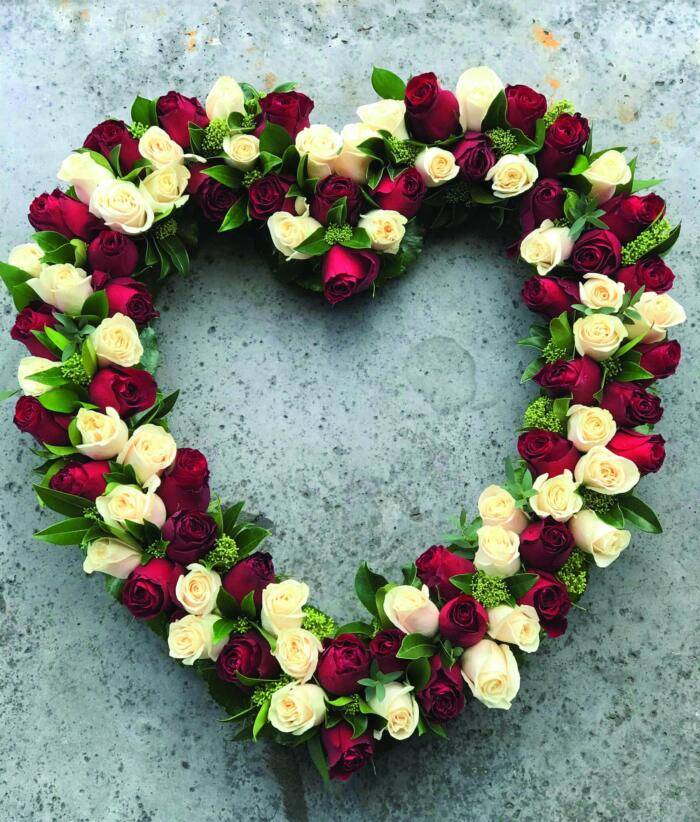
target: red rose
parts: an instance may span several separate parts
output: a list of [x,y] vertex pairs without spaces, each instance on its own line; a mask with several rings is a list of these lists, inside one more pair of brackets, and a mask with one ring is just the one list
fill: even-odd
[[256,180],[249,188],[249,204],[248,211],[251,218],[256,220],[265,221],[268,217],[277,212],[282,211],[293,213],[294,209],[294,198],[287,198],[286,194],[292,183],[275,173],[270,173]]
[[450,148],[461,171],[461,175],[470,182],[478,182],[483,180],[491,167],[496,163],[496,157],[490,138],[485,134],[477,132],[466,132],[462,138]]
[[250,591],[254,591],[254,602],[257,609],[261,608],[262,600],[262,591],[269,584],[275,581],[275,574],[271,554],[263,552],[256,552],[240,561],[227,573],[222,582],[224,589],[240,603]]
[[616,275],[617,281],[623,283],[626,290],[636,293],[642,286],[648,291],[652,291],[656,293],[663,293],[669,290],[672,286],[675,276],[673,272],[660,257],[655,256],[639,260],[635,264],[621,268]]
[[536,156],[540,177],[554,177],[570,170],[574,163],[576,156],[581,153],[589,138],[590,130],[587,119],[577,113],[572,115],[566,113],[559,116],[546,130],[543,148]]
[[359,185],[350,178],[340,176],[330,175],[319,181],[316,187],[311,206],[311,216],[323,224],[327,226],[328,212],[339,198],[345,197],[347,202],[346,215],[347,224],[356,225],[359,219],[362,200]]
[[580,456],[573,443],[566,438],[554,432],[537,428],[522,432],[518,439],[518,450],[534,477],[547,473],[550,477],[562,474],[567,469],[573,472]]
[[576,242],[569,261],[573,269],[580,274],[595,272],[610,276],[620,267],[621,245],[619,240],[615,234],[608,230],[597,229],[590,231],[584,232]]
[[261,116],[255,131],[256,136],[260,136],[266,124],[270,122],[280,126],[286,130],[293,140],[300,131],[310,125],[309,116],[314,107],[313,101],[303,93],[291,91],[289,92],[273,92],[268,94],[260,99],[260,104],[262,111]]
[[443,545],[434,545],[424,551],[416,561],[417,574],[421,581],[425,584],[442,598],[447,599],[458,596],[461,592],[450,581],[450,577],[458,575],[472,573],[476,570],[473,562],[450,551]]
[[126,123],[120,120],[106,120],[94,127],[85,140],[83,146],[102,155],[109,160],[111,151],[118,145],[120,146],[119,159],[119,165],[123,174],[130,172],[137,161],[142,159],[138,145],[138,140],[132,136]]
[[121,596],[122,603],[137,619],[151,619],[173,608],[177,603],[175,596],[175,587],[178,579],[182,574],[182,568],[166,559],[156,558],[150,560],[145,564],[136,567],[125,581]]
[[202,170],[211,167],[201,163],[190,168],[190,178],[187,184],[187,192],[199,207],[205,220],[220,226],[229,209],[241,198],[241,192],[227,186],[207,174],[203,174]]
[[677,340],[667,340],[647,344],[641,343],[636,346],[635,350],[641,354],[640,363],[641,367],[653,374],[655,378],[665,378],[675,374],[681,358],[681,346]]
[[424,714],[430,722],[441,724],[455,718],[463,709],[465,704],[464,689],[464,683],[459,664],[455,663],[451,668],[445,668],[442,664],[440,656],[436,655],[431,660],[431,674],[428,683],[416,696]]
[[663,437],[658,434],[646,435],[639,432],[628,430],[618,430],[607,446],[609,450],[634,462],[637,466],[641,474],[654,473],[660,469],[665,459],[665,442]]
[[522,234],[527,235],[536,228],[546,219],[555,220],[562,217],[565,198],[564,188],[558,180],[545,178],[537,181],[533,187],[526,192],[522,199],[520,209],[520,218]]
[[536,128],[536,121],[544,116],[547,110],[547,101],[544,95],[525,85],[508,85],[504,88],[507,103],[506,118],[510,127],[519,129],[528,137],[533,138]]
[[439,612],[439,634],[454,645],[464,648],[474,645],[485,637],[488,621],[488,615],[484,606],[471,596],[465,594],[461,594],[446,602]]
[[43,331],[46,326],[53,327],[57,322],[51,313],[52,307],[43,303],[35,309],[28,306],[18,313],[13,326],[10,331],[11,338],[24,344],[33,356],[43,357],[52,360],[57,360],[56,356],[40,342],[32,332],[34,330]]
[[149,291],[145,285],[129,277],[119,277],[108,281],[104,286],[108,302],[110,316],[118,312],[130,317],[139,326],[144,326],[151,320],[159,316],[159,312],[154,308],[152,298]]
[[104,475],[110,471],[109,461],[90,461],[86,462],[70,461],[56,473],[52,477],[49,483],[50,487],[54,490],[79,496],[93,500],[104,493],[106,486]]
[[171,91],[158,99],[156,109],[160,125],[174,141],[184,148],[190,148],[190,140],[188,124],[193,123],[200,128],[204,128],[210,123],[203,106],[196,97],[189,98],[175,91]]
[[377,186],[372,192],[372,197],[380,208],[397,211],[410,220],[420,209],[423,200],[427,192],[427,188],[418,170],[413,166],[403,171],[392,180],[388,174],[384,175]]
[[606,214],[600,218],[618,238],[622,244],[628,243],[649,226],[665,211],[665,200],[653,193],[645,195],[618,195],[601,205]]
[[634,427],[646,424],[656,424],[661,418],[663,414],[660,398],[633,383],[624,383],[614,382],[606,386],[600,406],[610,411],[618,426]]
[[529,309],[551,319],[557,317],[563,312],[569,310],[574,303],[580,302],[579,288],[578,283],[571,280],[549,276],[540,276],[536,275],[524,283],[521,293],[524,301]]
[[61,446],[69,445],[68,427],[72,419],[70,415],[53,413],[45,409],[36,397],[22,396],[17,401],[14,416],[14,423],[22,432],[31,434],[38,442],[50,445]]
[[538,579],[530,590],[517,600],[518,604],[529,605],[535,608],[539,617],[541,626],[550,638],[555,638],[565,633],[567,626],[567,615],[571,606],[566,587],[562,583],[549,573],[540,573]]
[[411,78],[406,87],[405,94],[406,118],[409,131],[414,138],[427,144],[447,139],[451,135],[461,133],[459,119],[459,104],[455,96],[451,91],[442,89],[434,73],[428,72]]
[[390,673],[396,671],[404,671],[409,661],[398,659],[396,655],[400,648],[403,640],[404,634],[397,629],[385,629],[378,632],[372,639],[369,644],[369,650],[374,660],[376,661],[380,671],[384,673]]
[[324,642],[324,649],[319,658],[315,674],[321,686],[327,692],[337,696],[349,695],[360,691],[362,687],[358,684],[358,680],[369,677],[371,659],[371,655],[366,645],[359,637],[349,633],[340,635]]
[[374,752],[374,744],[371,732],[367,730],[356,738],[352,727],[347,721],[342,721],[330,728],[322,726],[321,731],[321,739],[327,759],[330,778],[345,781],[354,773],[367,765],[372,759]]
[[213,545],[217,537],[217,528],[215,520],[205,512],[197,511],[185,511],[179,510],[168,517],[161,529],[163,538],[169,542],[165,554],[172,560],[186,566],[199,560]]
[[560,569],[569,557],[575,544],[572,533],[566,525],[549,517],[543,520],[536,520],[530,523],[520,535],[520,556],[527,566],[542,571],[554,572]]
[[268,642],[255,630],[251,630],[243,634],[235,634],[230,637],[227,643],[223,648],[216,662],[217,673],[220,679],[237,685],[242,691],[249,692],[249,688],[241,683],[237,676],[238,671],[245,677],[267,679],[275,678],[280,674],[280,669],[276,659],[272,656]]
[[570,361],[561,359],[546,365],[534,376],[533,380],[552,396],[557,397],[572,394],[572,403],[577,404],[591,405],[594,400],[594,394],[601,388],[601,370],[599,365],[589,357],[584,356]]
[[368,249],[351,249],[335,244],[324,256],[322,277],[325,297],[331,304],[335,304],[367,289],[377,277],[380,267],[380,260],[376,253]]
[[58,188],[50,194],[44,193],[33,200],[30,206],[28,217],[30,224],[38,231],[55,231],[65,236],[68,240],[77,238],[88,241],[103,227],[103,223],[89,212],[87,205],[68,196]]
[[211,496],[209,485],[209,473],[207,459],[199,450],[190,448],[179,448],[170,471],[164,476],[158,489],[158,494],[165,504],[168,515],[173,514],[179,510],[188,511],[204,511],[209,504]]
[[89,393],[90,401],[104,410],[109,406],[114,407],[122,418],[126,418],[136,413],[150,408],[156,402],[157,385],[152,375],[145,370],[114,365],[97,370],[89,387]]
[[103,230],[89,245],[87,251],[88,260],[91,270],[98,270],[103,271],[114,277],[126,277],[132,274],[137,267],[139,258],[138,248],[135,242],[122,233],[110,230]]

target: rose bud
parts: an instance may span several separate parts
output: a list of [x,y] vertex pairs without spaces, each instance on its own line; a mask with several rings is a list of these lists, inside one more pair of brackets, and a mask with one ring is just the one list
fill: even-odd
[[121,595],[122,604],[138,619],[152,619],[160,614],[171,610],[176,603],[175,592],[175,587],[177,580],[182,573],[182,568],[166,559],[154,558],[134,569],[129,575],[125,582]]
[[123,420],[136,413],[150,408],[156,402],[157,385],[152,375],[147,371],[140,369],[111,365],[97,371],[89,387],[89,401],[98,406],[103,410],[113,406]]
[[330,728],[322,726],[321,731],[321,738],[327,759],[330,778],[346,781],[352,774],[366,766],[372,759],[374,752],[374,744],[371,732],[367,730],[356,738],[352,727],[347,721],[342,721]]
[[415,167],[409,167],[392,180],[387,173],[382,178],[377,186],[372,192],[372,197],[381,209],[397,211],[409,219],[415,216],[419,211],[427,190],[425,183],[421,175]]
[[349,633],[340,635],[332,639],[324,641],[324,649],[319,658],[315,674],[321,687],[327,692],[335,696],[342,696],[357,693],[362,689],[357,680],[369,677],[371,659],[371,655],[366,645],[359,637]]
[[350,249],[339,245],[335,245],[324,255],[322,277],[325,297],[330,304],[335,304],[367,289],[375,280],[379,272],[380,262],[378,255],[369,249]]
[[577,273],[582,274],[593,272],[610,276],[620,267],[621,245],[619,240],[612,231],[597,229],[583,233],[575,244],[569,261],[572,267]]
[[535,135],[536,121],[544,116],[547,110],[547,101],[544,95],[525,85],[507,85],[505,89],[506,103],[507,101],[506,117],[508,124],[513,128],[520,129],[527,137],[531,138]]
[[529,524],[521,534],[519,550],[521,558],[528,567],[544,571],[555,572],[563,566],[569,557],[574,547],[574,539],[568,527],[564,523],[556,522],[551,516],[543,520],[535,520]]
[[455,157],[455,161],[460,168],[462,177],[471,182],[478,182],[484,180],[488,172],[497,160],[490,138],[485,134],[477,132],[467,132],[458,142],[451,146],[451,150]]
[[293,213],[294,209],[294,198],[287,198],[286,193],[292,184],[276,173],[270,173],[256,180],[249,188],[249,202],[248,211],[251,218],[257,220],[264,221],[275,212],[282,211]]
[[209,473],[207,459],[198,449],[184,448],[179,448],[172,466],[168,473],[162,477],[158,492],[165,505],[167,513],[171,515],[179,510],[188,511],[205,511],[211,499],[209,484]]
[[188,124],[193,123],[200,128],[204,128],[209,124],[209,120],[201,103],[197,98],[188,98],[177,92],[171,91],[157,100],[156,110],[160,125],[174,141],[184,148],[190,148],[190,140]]
[[572,404],[592,405],[594,398],[594,394],[601,388],[601,370],[598,364],[589,357],[584,356],[570,361],[564,360],[558,360],[553,363],[545,365],[532,379],[552,396],[557,397],[572,394]]
[[562,583],[549,573],[540,573],[538,579],[528,592],[517,600],[518,604],[533,606],[537,612],[542,627],[550,638],[555,638],[565,633],[567,626],[567,615],[571,606],[566,587]]
[[454,719],[465,707],[464,684],[459,664],[455,664],[450,668],[444,668],[438,654],[431,659],[431,675],[427,684],[416,696],[424,714],[430,722],[441,724]]
[[442,89],[434,73],[430,72],[414,76],[409,81],[405,90],[406,120],[409,131],[414,138],[426,144],[444,140],[454,134],[458,134],[462,131],[459,121],[459,104],[454,94],[450,90]]
[[527,235],[540,226],[544,220],[548,219],[554,221],[562,217],[565,198],[564,188],[560,182],[555,179],[544,178],[537,181],[534,186],[523,195],[520,210],[520,218],[522,234]]
[[55,189],[51,194],[44,193],[35,198],[31,203],[28,216],[30,224],[38,231],[56,231],[69,239],[78,238],[88,242],[103,227],[103,223],[89,211],[87,205],[67,195],[59,189]]
[[110,230],[103,230],[89,244],[87,251],[88,261],[91,270],[104,271],[112,277],[127,277],[133,273],[138,264],[139,254],[137,245],[125,234]]
[[110,471],[109,461],[100,461],[83,462],[70,461],[51,477],[49,484],[52,489],[58,491],[83,497],[92,500],[103,494],[106,488],[106,481],[104,475]]
[[601,219],[617,237],[622,244],[626,244],[636,237],[639,233],[650,226],[665,210],[665,200],[654,193],[644,195],[619,195],[609,200],[601,206],[605,213]]
[[543,148],[537,155],[537,162],[540,177],[554,177],[570,170],[574,163],[576,156],[581,153],[589,138],[590,130],[587,119],[578,114],[569,114],[563,113],[546,130]]
[[417,574],[420,580],[439,596],[445,600],[457,596],[461,593],[449,580],[453,576],[472,573],[476,570],[471,560],[461,557],[450,551],[444,545],[433,545],[425,551],[416,561]]
[[265,679],[277,678],[280,673],[279,665],[276,659],[272,656],[269,644],[257,630],[251,630],[243,634],[237,634],[231,635],[227,643],[221,651],[216,663],[217,673],[220,679],[235,684],[246,693],[251,690],[236,677],[238,672],[247,677]]
[[261,116],[254,134],[259,137],[268,121],[280,126],[294,139],[301,130],[311,125],[309,116],[314,107],[314,103],[309,97],[302,93],[294,91],[288,92],[272,92],[262,97],[259,102],[262,110]]
[[561,474],[567,469],[573,472],[580,456],[578,451],[568,439],[554,432],[542,429],[535,428],[524,432],[518,437],[518,450],[534,477],[547,473],[551,477]]
[[633,383],[624,383],[614,382],[606,386],[600,406],[610,411],[618,426],[634,427],[646,424],[655,424],[660,421],[663,414],[660,398]]
[[372,639],[369,644],[369,649],[380,670],[384,673],[391,673],[395,671],[404,671],[409,661],[398,659],[396,655],[401,647],[404,635],[400,630],[391,628],[379,631]]
[[439,632],[443,638],[447,639],[455,646],[465,648],[477,643],[485,636],[488,622],[488,615],[484,606],[471,596],[464,594],[460,594],[447,602],[440,611],[439,620]]
[[256,552],[245,558],[232,567],[223,579],[223,588],[240,604],[250,591],[254,591],[254,602],[256,609],[260,609],[262,602],[262,593],[264,588],[275,581],[275,574],[271,554],[263,552]]
[[623,283],[626,290],[635,293],[642,287],[649,291],[657,293],[664,293],[671,289],[675,276],[673,272],[660,257],[653,256],[643,259],[632,265],[621,268],[616,275],[617,281]]
[[[121,313],[131,318],[139,326],[144,326],[151,320],[159,316],[159,312],[154,307],[150,293],[145,285],[129,277],[120,277],[108,281],[104,286],[108,302],[110,316],[116,313]],[[95,278],[93,274],[93,286],[95,283]]]
[[22,432],[31,434],[38,442],[56,446],[62,446],[69,445],[68,427],[72,419],[70,415],[53,413],[44,408],[37,398],[30,396],[22,396],[17,400],[14,416],[14,423]]
[[347,214],[346,220],[349,225],[356,225],[359,219],[362,200],[359,185],[349,178],[335,175],[331,175],[319,181],[316,187],[311,206],[311,216],[323,224],[327,226],[328,213],[334,204],[342,197],[346,198],[347,206],[346,210]]
[[681,346],[677,340],[666,340],[654,343],[641,343],[637,345],[635,350],[641,354],[640,366],[654,375],[656,379],[668,377],[675,374],[681,358]]
[[219,226],[229,210],[241,198],[241,192],[224,185],[201,171],[209,166],[202,164],[190,167],[191,176],[188,184],[187,191],[199,207],[205,219]]
[[167,556],[172,560],[186,566],[197,561],[211,548],[217,537],[217,526],[213,518],[204,512],[190,511],[178,511],[168,517],[162,527],[162,537],[169,542],[166,551]]
[[561,278],[546,276],[534,276],[525,282],[521,292],[524,302],[529,309],[551,319],[557,317],[563,312],[569,310],[573,304],[579,302],[578,283]]
[[646,435],[639,432],[628,430],[619,430],[607,445],[608,449],[619,456],[624,457],[635,463],[641,474],[654,473],[660,469],[665,459],[665,439],[659,434]]
[[93,128],[83,143],[84,147],[101,154],[108,160],[113,149],[118,145],[120,146],[119,157],[119,165],[123,174],[130,172],[137,161],[142,159],[138,145],[138,140],[132,136],[126,123],[120,120],[106,120]]
[[32,331],[43,331],[46,326],[53,327],[57,322],[51,313],[53,307],[42,303],[35,309],[28,306],[20,311],[10,332],[11,338],[24,344],[32,355],[56,361],[56,356],[39,341]]

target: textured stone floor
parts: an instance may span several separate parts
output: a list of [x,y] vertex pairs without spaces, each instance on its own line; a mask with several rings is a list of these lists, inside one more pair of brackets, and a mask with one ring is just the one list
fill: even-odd
[[[27,237],[26,207],[33,195],[51,187],[60,161],[104,115],[125,115],[136,92],[154,96],[173,87],[203,97],[216,76],[225,72],[261,85],[294,78],[316,101],[315,120],[341,126],[359,104],[374,99],[368,79],[374,63],[404,74],[433,69],[451,86],[465,66],[489,62],[503,78],[569,97],[593,120],[597,146],[625,144],[639,154],[643,176],[666,176],[662,192],[687,228],[671,261],[690,320],[681,332],[685,360],[679,377],[663,385],[669,456],[663,473],[642,483],[667,528],[662,537],[637,536],[626,556],[596,577],[564,640],[549,644],[524,671],[522,692],[510,713],[489,712],[473,701],[446,741],[422,739],[400,749],[348,784],[323,789],[310,763],[269,746],[235,745],[199,681],[172,665],[158,641],[107,598],[98,580],[84,578],[75,549],[52,548],[29,538],[50,516],[39,513],[28,487],[33,457],[11,422],[11,403],[1,408],[0,553],[1,819],[88,822],[219,820],[690,820],[697,817],[698,398],[700,390],[698,318],[698,139],[699,15],[694,2],[467,2],[257,2],[1,1],[0,8],[1,254]],[[174,423],[176,437],[209,453],[216,488],[229,500],[244,497],[275,524],[273,547],[278,566],[308,581],[319,604],[341,619],[360,615],[350,583],[361,558],[390,574],[439,536],[462,504],[473,510],[479,489],[500,477],[501,459],[513,451],[515,430],[532,389],[517,385],[525,354],[513,344],[531,319],[517,298],[522,272],[504,258],[496,238],[461,236],[435,238],[409,276],[378,296],[331,309],[314,297],[276,284],[255,255],[222,242],[200,254],[189,280],[172,282],[161,300],[162,386],[184,388]],[[0,309],[0,388],[12,386],[20,346],[7,340],[13,311],[4,297]]]

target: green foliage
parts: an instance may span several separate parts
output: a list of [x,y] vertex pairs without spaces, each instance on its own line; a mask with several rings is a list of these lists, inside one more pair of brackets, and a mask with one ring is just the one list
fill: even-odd
[[561,434],[565,431],[565,422],[554,412],[554,400],[543,395],[534,399],[527,407],[524,413],[523,424],[525,428],[537,428],[547,430]]
[[557,575],[561,582],[565,585],[570,596],[573,600],[577,600],[582,596],[586,589],[588,582],[588,575],[589,561],[587,555],[578,549],[574,549],[566,562],[559,571]]
[[405,92],[406,85],[403,80],[391,71],[374,66],[371,79],[372,87],[379,96],[385,99],[389,99],[404,100]]
[[513,154],[517,149],[518,145],[518,141],[514,133],[509,129],[499,127],[488,131],[487,134],[491,141],[495,152],[499,157],[509,154]]
[[680,232],[680,224],[673,228],[668,220],[664,217],[655,222],[636,237],[622,247],[621,256],[621,262],[623,266],[631,265],[644,257],[654,254],[662,254],[669,250],[675,242]]
[[573,114],[575,111],[575,106],[568,100],[564,99],[562,100],[552,102],[544,116],[544,122],[546,127],[548,127],[562,114]]
[[227,571],[237,562],[239,555],[238,548],[235,539],[225,534],[217,538],[213,546],[204,557],[204,563],[209,567],[222,571]]
[[211,121],[205,129],[200,149],[202,154],[207,157],[214,157],[222,151],[223,143],[224,139],[229,136],[230,130],[226,119],[222,118],[218,118]]
[[304,614],[302,627],[312,633],[320,640],[335,636],[337,631],[337,626],[335,620],[331,617],[313,606],[308,605],[303,607]]
[[509,602],[511,598],[510,593],[505,581],[502,578],[490,576],[482,571],[478,571],[472,575],[471,592],[471,596],[487,608],[493,608]]

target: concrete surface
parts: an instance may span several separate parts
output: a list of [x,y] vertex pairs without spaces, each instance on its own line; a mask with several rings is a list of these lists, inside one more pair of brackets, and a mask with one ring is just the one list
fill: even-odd
[[[669,454],[663,473],[643,482],[643,496],[654,503],[667,529],[663,537],[636,536],[629,554],[596,578],[565,639],[546,646],[524,673],[521,694],[510,713],[489,712],[473,700],[446,742],[427,738],[407,744],[350,783],[324,789],[308,761],[267,745],[234,745],[200,682],[170,663],[157,640],[106,597],[99,580],[83,577],[77,552],[32,541],[30,533],[50,520],[39,514],[28,487],[33,457],[11,422],[11,403],[2,408],[1,556],[0,787],[2,820],[141,820],[530,820],[697,819],[697,693],[699,338],[697,277],[699,16],[694,2],[450,2],[260,2],[14,2],[0,2],[2,209],[0,220],[3,253],[27,237],[26,206],[34,195],[51,187],[60,161],[105,114],[125,116],[136,92],[154,96],[173,88],[204,97],[215,76],[225,72],[257,84],[295,78],[316,101],[315,121],[343,125],[357,105],[373,99],[369,78],[373,62],[404,74],[433,68],[451,86],[465,66],[488,62],[506,79],[572,98],[594,122],[597,147],[624,144],[641,153],[642,176],[663,176],[672,215],[684,218],[687,228],[671,261],[690,320],[680,333],[685,359],[679,376],[663,385]],[[463,504],[473,511],[480,488],[498,477],[531,390],[517,385],[525,354],[513,344],[531,320],[518,298],[520,275],[493,239],[466,236],[434,240],[410,275],[378,296],[331,309],[315,297],[275,283],[255,254],[223,242],[201,254],[188,281],[173,281],[161,302],[162,386],[184,388],[173,427],[181,442],[202,447],[210,457],[215,487],[228,499],[243,497],[275,523],[274,553],[279,567],[308,581],[319,605],[341,619],[359,615],[350,582],[361,558],[391,574],[436,538]],[[20,347],[7,338],[13,311],[2,298],[0,387],[11,386]]]

